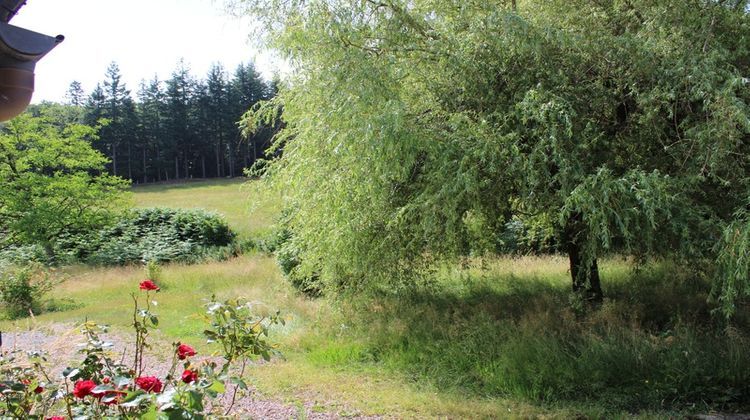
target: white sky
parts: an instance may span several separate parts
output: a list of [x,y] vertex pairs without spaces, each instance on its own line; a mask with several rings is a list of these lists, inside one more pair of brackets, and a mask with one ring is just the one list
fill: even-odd
[[72,80],[80,80],[87,96],[98,82],[103,81],[106,68],[113,61],[117,62],[129,90],[135,96],[141,79],[151,80],[156,73],[161,81],[167,79],[175,68],[179,58],[183,58],[194,76],[204,78],[211,64],[221,62],[230,74],[239,63],[253,61],[260,72],[268,79],[279,68],[271,54],[263,53],[249,40],[251,21],[230,16],[223,12],[223,2],[214,0],[28,0],[26,4],[12,20],[11,24],[52,36],[62,34],[67,38],[36,65],[35,93],[32,102],[37,103],[43,100],[62,101]]

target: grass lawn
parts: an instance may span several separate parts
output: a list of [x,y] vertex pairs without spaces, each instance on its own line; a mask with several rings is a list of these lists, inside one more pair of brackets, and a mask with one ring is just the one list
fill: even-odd
[[[611,258],[601,265],[606,291],[612,298],[597,315],[578,321],[567,303],[567,261],[558,257],[499,258],[466,268],[446,267],[438,273],[442,287],[400,300],[385,298],[368,302],[312,300],[299,296],[282,277],[272,256],[249,254],[228,261],[163,267],[157,311],[162,322],[155,338],[165,344],[177,340],[193,343],[204,354],[213,350],[202,339],[203,320],[199,317],[205,299],[214,294],[220,297],[240,296],[265,303],[269,310],[281,309],[288,324],[273,331],[272,340],[278,342],[285,359],[253,367],[250,380],[265,394],[296,404],[314,401],[318,410],[342,415],[361,414],[405,418],[455,417],[484,418],[582,418],[628,417],[635,413],[646,418],[662,418],[702,409],[672,404],[672,411],[651,411],[653,406],[640,406],[651,394],[640,395],[644,382],[673,374],[666,355],[712,350],[679,329],[702,322],[705,305],[702,284],[686,282],[674,275],[666,282],[663,268],[648,269],[634,277],[627,262]],[[67,279],[52,293],[64,310],[41,314],[34,319],[0,323],[3,331],[31,328],[54,322],[79,322],[87,318],[125,332],[131,321],[131,294],[145,275],[142,267],[97,268],[78,266],[61,269]],[[137,187],[133,189],[137,206],[199,207],[224,213],[230,224],[244,236],[262,235],[268,231],[279,202],[263,198],[253,212],[241,180],[213,180]],[[608,405],[606,392],[618,375],[633,379],[633,398],[619,401],[623,392],[614,392]],[[577,365],[584,361],[614,374],[596,378]],[[729,361],[716,358],[731,370],[743,367],[747,360],[740,355]],[[713,368],[698,364],[693,371],[681,362],[676,366],[691,374]],[[734,342],[717,341],[717,345],[736,350]],[[583,375],[591,380],[583,385],[575,381]],[[560,376],[558,382],[537,379]]]
[[134,197],[134,204],[139,207],[201,208],[214,211],[224,215],[233,229],[243,236],[255,236],[262,235],[268,231],[274,220],[278,206],[278,201],[267,195],[260,197],[251,197],[252,190],[248,188],[248,181],[245,177],[231,179],[214,179],[152,184],[133,187]]

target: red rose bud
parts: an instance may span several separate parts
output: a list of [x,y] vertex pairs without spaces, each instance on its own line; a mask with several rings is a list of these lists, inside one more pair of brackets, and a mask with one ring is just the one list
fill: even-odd
[[184,371],[181,376],[181,380],[185,383],[191,383],[197,381],[198,377],[198,373],[196,371],[188,370],[184,370]]
[[152,291],[159,291],[160,289],[152,280],[148,279],[145,280],[144,280],[140,283],[139,287],[141,290]]
[[140,377],[135,380],[136,385],[143,390],[147,392],[152,392],[157,393],[161,392],[162,388],[162,384],[160,380],[155,377],[151,376],[149,377]]
[[97,386],[92,380],[80,380],[75,383],[73,393],[75,397],[79,398],[83,398],[87,396],[92,394],[92,390]]
[[184,344],[180,344],[177,348],[177,354],[179,359],[182,360],[186,359],[187,357],[194,356],[196,355],[196,351],[191,346]]
[[47,420],[65,420],[65,418],[60,416],[54,416],[47,418]]
[[41,386],[37,386],[34,390],[33,392],[36,394],[41,394],[44,390],[45,389]]

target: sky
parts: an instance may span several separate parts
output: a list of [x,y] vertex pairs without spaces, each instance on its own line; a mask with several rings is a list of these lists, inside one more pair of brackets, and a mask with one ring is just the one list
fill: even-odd
[[156,75],[162,80],[168,79],[182,57],[194,76],[204,78],[213,62],[221,63],[230,73],[239,63],[253,61],[265,78],[269,79],[279,67],[272,54],[262,52],[250,39],[252,22],[245,18],[232,17],[224,12],[222,0],[28,0],[26,4],[12,20],[11,24],[52,36],[62,34],[66,39],[36,65],[35,90],[32,102],[37,103],[45,100],[63,102],[70,83],[74,80],[81,82],[87,95],[98,83],[103,81],[106,69],[113,60],[119,65],[125,84],[134,96],[142,79],[150,80]]

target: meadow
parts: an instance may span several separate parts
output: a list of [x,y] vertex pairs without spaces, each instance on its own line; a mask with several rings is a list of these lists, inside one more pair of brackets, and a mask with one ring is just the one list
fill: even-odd
[[[261,303],[270,311],[280,309],[288,323],[273,330],[271,337],[285,357],[252,367],[248,378],[262,395],[301,406],[312,402],[316,410],[344,416],[375,415],[398,418],[529,418],[588,418],[621,417],[665,418],[713,410],[736,411],[748,408],[749,358],[747,310],[742,307],[735,322],[719,334],[707,303],[708,284],[687,274],[677,265],[664,261],[634,271],[631,262],[613,256],[601,264],[607,301],[594,313],[578,313],[569,303],[567,259],[556,256],[472,259],[463,264],[435,267],[434,283],[404,297],[312,299],[299,295],[283,278],[272,256],[254,251],[230,260],[189,265],[171,264],[163,267],[158,311],[162,320],[156,338],[166,350],[175,339],[203,344],[201,311],[207,297],[242,296]],[[127,330],[132,318],[129,294],[144,276],[143,266],[109,268],[74,266],[59,269],[65,280],[51,294],[58,309],[32,318],[0,324],[3,331],[42,329],[53,323],[75,323],[88,319],[112,325],[115,330]],[[222,213],[242,238],[257,240],[270,232],[279,208],[275,197],[251,197],[242,180],[215,180],[133,187],[135,206],[199,207]],[[213,351],[209,344],[195,346],[204,354]]]

